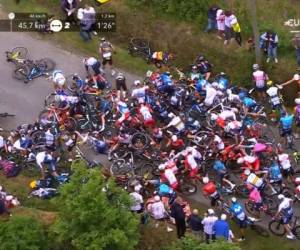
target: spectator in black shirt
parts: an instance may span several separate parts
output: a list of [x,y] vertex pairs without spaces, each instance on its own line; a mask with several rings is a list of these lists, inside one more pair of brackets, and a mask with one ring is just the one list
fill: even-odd
[[175,220],[175,222],[177,230],[177,235],[179,239],[183,237],[185,237],[184,236],[186,229],[185,214],[182,206],[181,205],[181,198],[178,197],[171,206],[171,218],[172,216]]
[[217,25],[216,16],[217,10],[220,8],[216,5],[212,5],[208,11],[208,22],[207,26],[205,30],[207,32],[217,30]]
[[192,231],[192,232],[197,238],[201,238],[201,237],[203,234],[203,228],[202,219],[199,215],[199,213],[197,209],[194,209],[192,213],[188,219],[188,221],[187,221],[189,226]]

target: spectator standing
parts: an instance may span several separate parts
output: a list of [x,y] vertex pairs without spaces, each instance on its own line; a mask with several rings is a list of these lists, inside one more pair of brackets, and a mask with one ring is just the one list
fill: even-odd
[[217,29],[216,15],[217,11],[220,8],[216,5],[213,5],[209,8],[208,13],[208,24],[205,30],[207,32],[213,31]]
[[225,17],[224,21],[225,27],[225,39],[224,43],[225,45],[229,43],[229,42],[233,36],[233,32],[231,22],[232,18],[233,20],[234,15],[229,11],[225,11]]
[[194,236],[200,239],[203,234],[203,228],[202,219],[199,215],[199,213],[197,209],[196,210],[195,208],[190,216],[187,221],[190,229],[191,229]]
[[109,64],[111,73],[111,76],[113,76],[115,75],[115,71],[113,68],[113,64],[112,53],[114,52],[114,48],[113,48],[112,44],[103,37],[102,36],[101,41],[99,48],[99,53],[101,58],[102,56],[102,67],[104,71],[105,69],[105,65],[108,64]]
[[177,236],[179,239],[183,237],[186,231],[185,213],[181,205],[181,198],[177,197],[175,201],[173,203],[170,208],[171,212],[171,218],[172,216],[175,220],[176,227],[177,231]]
[[92,35],[97,35],[96,28],[96,13],[95,9],[87,4],[86,3],[84,10],[84,16],[90,23],[90,30],[88,30],[94,34]]
[[223,238],[228,241],[229,239],[229,226],[227,220],[226,222],[227,217],[226,214],[222,214],[219,220],[216,221],[213,227],[213,231],[215,232],[216,239]]
[[79,8],[77,12],[77,17],[80,21],[80,35],[85,42],[86,42],[92,39],[90,32],[92,24],[88,17],[88,15],[86,15],[84,10],[83,8]]
[[134,188],[134,192],[131,192],[129,195],[132,201],[132,204],[130,209],[132,212],[141,213],[143,212],[143,198],[141,194],[138,192],[140,192],[140,188],[139,186],[135,186]]
[[214,214],[214,210],[212,209],[208,209],[207,214],[206,213],[204,220],[203,218],[202,223],[204,226],[204,231],[207,245],[208,243],[209,245],[210,240],[215,240],[215,232],[213,231],[213,227],[215,223],[218,219]]
[[233,14],[231,21],[231,26],[235,36],[235,39],[239,46],[243,45],[242,44],[241,29],[237,19]]
[[264,46],[267,51],[267,63],[269,63],[271,59],[274,59],[275,63],[278,63],[277,53],[278,41],[278,35],[274,32],[270,30],[261,35],[261,39],[264,43]]
[[75,18],[75,13],[77,5],[77,0],[62,0],[61,3],[61,8],[64,13],[65,13],[66,17],[65,21],[66,20],[68,22],[74,23],[76,19]]
[[292,39],[294,46],[296,50],[297,62],[299,69],[300,67],[300,34],[296,33],[294,38]]
[[223,39],[224,38],[225,26],[225,15],[223,10],[222,9],[218,9],[216,14],[216,18],[217,24],[218,33],[217,37],[220,39]]

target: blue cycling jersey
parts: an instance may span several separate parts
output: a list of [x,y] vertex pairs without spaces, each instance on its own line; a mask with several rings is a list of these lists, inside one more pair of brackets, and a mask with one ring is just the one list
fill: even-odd
[[201,93],[201,92],[205,91],[204,88],[204,87],[206,84],[206,80],[202,79],[199,79],[197,82],[195,87],[196,87],[197,92]]
[[216,160],[213,166],[214,170],[216,170],[218,172],[224,171],[225,170],[226,172],[226,167],[225,166],[221,161],[217,160],[217,162]]
[[230,212],[237,218],[241,220],[243,220],[245,217],[245,215],[243,207],[238,203],[234,203],[230,208]]
[[293,115],[288,115],[280,118],[280,122],[282,126],[283,129],[287,130],[292,128],[293,121],[294,117]]
[[253,99],[249,97],[245,97],[243,100],[243,104],[247,107],[252,107],[256,105],[256,103]]
[[170,187],[167,185],[163,183],[164,184],[160,184],[158,188],[158,192],[159,196],[166,196],[170,195],[174,193],[174,190]]
[[227,89],[229,81],[228,83],[228,79],[221,77],[218,82],[219,85],[221,89]]
[[160,78],[163,84],[166,85],[173,85],[173,82],[170,76],[166,74],[161,74]]
[[269,169],[269,171],[270,179],[275,180],[280,180],[282,179],[282,175],[279,167],[277,164],[273,164]]

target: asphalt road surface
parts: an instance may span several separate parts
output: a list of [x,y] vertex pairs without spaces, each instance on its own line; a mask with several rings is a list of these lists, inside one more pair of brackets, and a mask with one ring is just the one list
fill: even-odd
[[[31,123],[37,119],[38,115],[43,108],[45,96],[52,92],[52,83],[44,78],[38,78],[25,85],[22,81],[18,81],[12,78],[12,71],[14,66],[10,63],[6,62],[4,52],[18,46],[22,46],[28,48],[30,57],[32,59],[39,59],[45,57],[50,58],[56,62],[56,68],[62,70],[67,75],[77,73],[83,77],[86,75],[82,63],[83,57],[89,55],[78,55],[74,54],[55,46],[55,44],[42,40],[36,35],[25,33],[1,33],[0,40],[0,73],[1,77],[0,86],[0,112],[7,112],[15,115],[15,117],[0,118],[0,127],[10,130],[23,123]],[[102,155],[96,155],[86,147],[82,147],[82,151],[86,154],[89,159],[94,159],[100,161],[105,165],[109,164],[106,156]],[[198,192],[190,198],[209,206],[209,201],[202,196],[201,192]],[[134,80],[139,79],[139,77],[123,72],[127,79],[128,85],[132,84]],[[109,76],[109,80],[113,82],[113,79]],[[264,220],[264,225],[266,225],[267,220]],[[297,214],[300,214],[298,210],[297,208]]]

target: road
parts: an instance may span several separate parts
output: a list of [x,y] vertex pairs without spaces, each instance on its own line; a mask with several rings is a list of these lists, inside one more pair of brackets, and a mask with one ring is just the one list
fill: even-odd
[[[44,57],[48,57],[54,60],[57,65],[56,69],[62,69],[66,76],[73,73],[77,73],[82,76],[86,75],[82,63],[83,56],[74,54],[62,49],[47,41],[39,39],[39,36],[26,33],[1,33],[0,40],[0,72],[1,76],[0,87],[0,112],[7,112],[15,115],[15,117],[10,118],[0,118],[0,127],[10,130],[23,123],[32,123],[38,116],[39,112],[43,109],[44,101],[46,95],[52,92],[52,84],[44,78],[38,78],[27,84],[25,84],[12,78],[12,73],[13,65],[5,61],[4,52],[16,46],[23,46],[28,48],[30,54],[30,58],[35,59],[39,59]],[[85,147],[81,148],[88,158],[100,161],[105,165],[109,164],[106,156],[102,155],[95,155],[92,151]],[[209,206],[209,201],[202,196],[201,192],[197,192],[196,194],[190,197],[190,198],[207,206]],[[133,81],[141,78],[123,71],[129,84],[133,84]],[[267,221],[264,220],[265,226]],[[296,214],[300,214],[298,210]],[[114,80],[109,77],[109,80]]]

